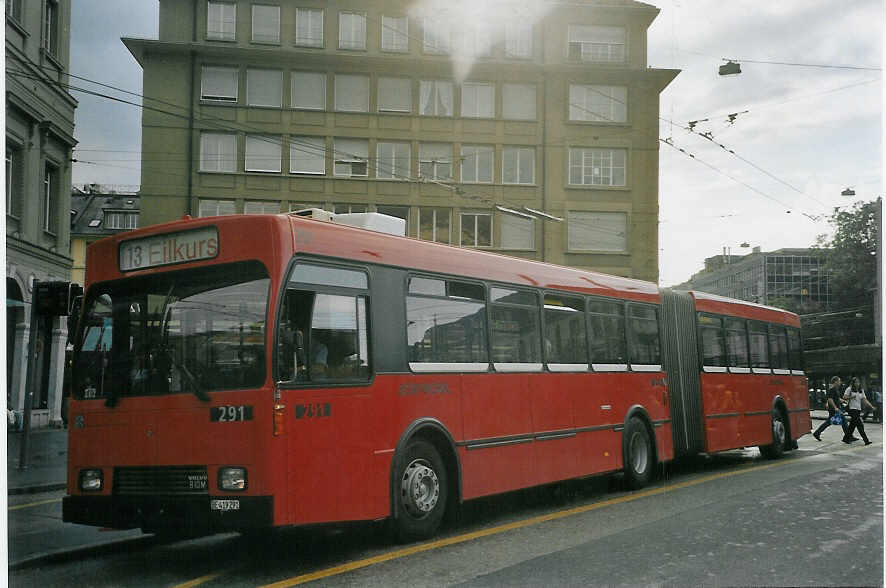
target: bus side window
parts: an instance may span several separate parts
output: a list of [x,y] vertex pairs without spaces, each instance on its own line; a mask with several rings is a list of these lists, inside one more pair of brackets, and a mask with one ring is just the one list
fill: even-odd
[[[295,379],[299,376],[303,376],[306,366],[304,359],[304,324],[300,325],[297,313],[300,305],[298,299],[309,293],[288,290],[285,295],[278,323],[278,373],[279,381],[290,381]],[[310,301],[308,301],[308,309],[310,309]]]

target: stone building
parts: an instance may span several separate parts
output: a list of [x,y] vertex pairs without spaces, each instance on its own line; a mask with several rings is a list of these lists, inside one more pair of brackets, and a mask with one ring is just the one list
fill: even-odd
[[405,218],[410,236],[654,281],[658,279],[659,94],[679,72],[647,67],[646,31],[660,10],[633,0],[582,0],[568,3],[503,1],[455,4],[436,1],[200,0],[159,0],[159,39],[123,39],[143,69],[145,102],[142,125],[142,226],[191,216],[286,211],[312,206],[338,212],[377,211]]
[[76,101],[65,88],[69,66],[71,3],[66,0],[7,0],[5,37],[6,127],[6,192],[7,406],[19,411],[24,408],[27,370],[27,349],[31,337],[36,335],[38,352],[33,391],[32,426],[62,423],[60,414],[67,328],[64,318],[41,319],[36,334],[30,332],[30,315],[34,280],[70,280],[69,208],[71,185],[71,151],[76,142],[73,136]]

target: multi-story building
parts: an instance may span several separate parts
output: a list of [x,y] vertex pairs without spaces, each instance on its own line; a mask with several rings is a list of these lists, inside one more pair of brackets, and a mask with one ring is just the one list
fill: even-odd
[[659,9],[633,0],[582,0],[568,3],[474,2],[475,14],[460,14],[458,6],[444,2],[276,0],[160,0],[159,39],[123,39],[143,69],[145,102],[142,126],[142,225],[193,215],[277,212],[317,206],[334,212],[377,211],[405,218],[410,236],[656,281],[658,277],[658,213],[659,95],[678,71],[647,68],[645,36]]
[[82,285],[85,283],[86,249],[89,244],[102,238],[139,227],[139,196],[133,192],[121,191],[100,185],[90,184],[82,187],[73,186],[70,210],[71,214],[70,229],[72,264],[71,281]]
[[69,280],[71,269],[69,233],[69,208],[71,184],[71,151],[76,142],[73,136],[76,101],[65,89],[69,64],[71,2],[67,0],[6,0],[5,58],[6,106],[6,184],[7,406],[19,411],[25,408],[28,348],[31,337],[37,337],[36,371],[32,388],[32,425],[60,424],[65,345],[67,337],[66,322],[58,317],[39,319],[37,333],[31,333],[30,315],[34,281]]
[[674,287],[683,290],[696,290],[759,303],[785,307],[798,312],[810,312],[827,309],[830,304],[830,294],[828,276],[824,268],[825,259],[814,249],[781,249],[770,252],[763,252],[756,246],[750,254],[742,256],[727,254],[705,258],[705,269],[693,275],[691,279]]

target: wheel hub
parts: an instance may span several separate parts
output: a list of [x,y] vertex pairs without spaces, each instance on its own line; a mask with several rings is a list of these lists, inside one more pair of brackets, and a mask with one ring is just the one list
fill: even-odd
[[786,434],[785,426],[781,419],[773,419],[772,426],[774,438],[778,443],[784,443]]
[[649,457],[647,444],[643,436],[636,432],[631,439],[630,453],[631,457],[631,464],[634,472],[641,473],[645,471],[647,467]]
[[408,465],[401,480],[401,498],[408,513],[415,517],[424,517],[433,510],[438,501],[440,493],[440,484],[437,475],[425,460],[415,460]]

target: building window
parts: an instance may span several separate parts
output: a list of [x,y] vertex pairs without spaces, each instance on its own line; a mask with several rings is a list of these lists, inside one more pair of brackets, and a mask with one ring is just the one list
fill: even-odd
[[256,135],[247,135],[246,142],[245,171],[250,172],[258,172],[281,173],[281,154],[282,150],[281,141],[279,137]]
[[231,200],[201,199],[200,198],[198,210],[199,217],[221,216],[228,215],[232,215],[236,213],[235,206],[235,202]]
[[409,179],[410,175],[410,144],[405,142],[383,142],[379,141],[377,145],[376,172],[376,177],[380,179]]
[[58,204],[59,177],[58,168],[52,164],[46,163],[44,168],[43,181],[42,210],[42,221],[43,229],[47,232],[56,234],[58,226],[56,215]]
[[489,247],[492,243],[492,215],[487,213],[461,213],[461,235],[460,242],[461,246],[478,247]]
[[445,143],[421,143],[419,146],[419,176],[424,179],[443,180],[450,180],[452,177],[452,145]]
[[236,135],[232,134],[214,133],[201,132],[200,167],[200,172],[215,172],[232,173],[236,171]]
[[339,48],[349,50],[365,50],[366,46],[366,19],[365,14],[348,12],[339,12]]
[[51,55],[58,56],[59,30],[59,8],[57,0],[44,0],[44,7],[43,48]]
[[290,173],[297,173],[321,175],[325,175],[326,171],[325,167],[326,159],[326,141],[325,137],[303,137],[295,136],[290,139]]
[[364,139],[342,139],[336,138],[334,141],[334,153],[335,157],[334,170],[334,175],[346,177],[368,177],[367,167],[368,155],[368,140]]
[[495,107],[495,86],[491,83],[464,83],[462,86],[462,93],[461,116],[467,118],[493,118]]
[[6,0],[5,7],[6,5],[6,16],[15,20],[21,22],[22,18],[22,6],[23,0]]
[[533,84],[503,84],[502,92],[503,110],[503,116],[506,119],[519,120],[536,120],[536,86]]
[[625,62],[625,31],[624,27],[581,25],[568,25],[568,59],[575,61],[585,61],[619,63]]
[[138,228],[139,212],[119,211],[110,211],[106,210],[104,213],[104,227],[110,229],[124,229],[126,230]]
[[259,201],[247,200],[244,204],[244,214],[278,214],[280,211],[280,203],[277,201]]
[[531,147],[525,147],[507,146],[503,148],[502,163],[502,182],[506,184],[535,184],[534,174],[535,166],[535,150]]
[[369,99],[370,83],[369,76],[363,75],[351,75],[339,74],[335,76],[335,108],[337,111],[350,112],[368,112],[369,108]]
[[16,145],[11,144],[7,141],[6,146],[6,211],[7,215],[20,219],[22,212],[22,168],[23,170],[22,150]]
[[228,102],[236,102],[238,99],[238,72],[237,68],[209,66],[203,66],[201,72],[201,100],[206,100]]
[[569,148],[570,172],[569,183],[573,185],[614,186],[625,186],[625,171],[626,149],[573,148]]
[[535,248],[535,220],[516,216],[509,214],[499,214],[501,237],[500,248],[509,249],[532,250]]
[[314,47],[324,47],[324,12],[322,9],[304,8],[296,8],[296,29],[295,44],[299,46]]
[[338,203],[333,205],[333,212],[336,214],[343,214],[366,213],[368,207],[364,204],[342,203]]
[[326,106],[326,81],[327,77],[325,73],[305,72],[293,71],[291,79],[291,95],[292,107],[297,109],[314,110],[325,110]]
[[505,53],[506,57],[524,59],[531,58],[533,49],[532,25],[526,25],[510,24],[505,26]]
[[574,251],[595,251],[611,253],[627,253],[627,214],[620,212],[596,212],[570,211],[568,217],[568,249]]
[[627,122],[627,88],[622,86],[584,85],[570,84],[569,103],[569,120],[578,121]]
[[464,56],[471,57],[487,57],[491,56],[492,43],[488,28],[482,27],[478,27],[464,26],[461,35],[461,48]]
[[490,146],[464,145],[461,151],[461,181],[467,183],[491,183],[493,180],[493,170],[494,148]]
[[207,8],[207,39],[216,40],[233,41],[236,37],[236,3],[220,2],[209,1]]
[[435,80],[422,80],[420,83],[420,114],[427,116],[453,116],[453,87],[452,82]]
[[451,240],[450,221],[451,213],[449,209],[445,208],[419,208],[418,213],[418,231],[417,235],[419,239],[448,244]]
[[441,20],[425,18],[423,22],[423,49],[425,53],[434,54],[449,54],[451,50],[451,33],[449,24]]
[[412,81],[408,78],[400,78],[378,77],[378,108],[379,112],[411,112],[412,102],[411,90],[412,88]]
[[252,41],[258,43],[280,44],[280,7],[275,5],[266,5],[254,4],[252,7]]
[[251,106],[274,107],[278,108],[282,106],[282,71],[274,70],[247,69],[247,104]]
[[383,15],[381,23],[381,48],[383,51],[400,52],[408,52],[408,18],[404,16],[402,17],[392,17]]
[[378,213],[402,219],[408,224],[409,210],[409,206],[385,205],[377,205],[376,210]]

